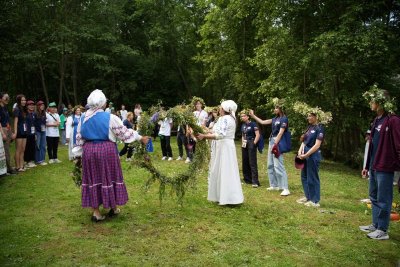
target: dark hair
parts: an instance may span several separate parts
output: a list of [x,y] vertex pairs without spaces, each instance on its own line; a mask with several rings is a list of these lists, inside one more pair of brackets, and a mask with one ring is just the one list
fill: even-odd
[[0,92],[0,99],[4,97],[4,95],[8,94],[7,95],[9,94],[6,92]]
[[27,112],[27,107],[26,105],[24,106],[21,105],[22,99],[23,98],[25,98],[26,101],[26,99],[25,95],[21,94],[20,94],[16,96],[17,107],[20,111],[21,112],[22,112],[23,117],[25,117]]
[[43,110],[40,109],[40,107],[41,105],[37,107],[36,116],[41,118],[46,116],[46,108]]

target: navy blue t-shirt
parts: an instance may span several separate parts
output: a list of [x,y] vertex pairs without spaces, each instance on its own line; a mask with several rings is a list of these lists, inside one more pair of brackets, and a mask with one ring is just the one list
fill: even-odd
[[278,117],[272,118],[272,131],[271,135],[274,137],[276,137],[278,134],[281,128],[285,128],[284,129],[288,127],[288,118],[285,116],[281,116],[283,117]]
[[251,140],[255,139],[256,134],[255,133],[258,129],[258,127],[256,123],[254,122],[250,122],[248,123],[243,123],[241,127],[241,131],[243,135],[243,137],[247,140]]
[[34,112],[30,113],[28,112],[26,116],[27,136],[28,135],[34,135],[36,131],[35,123],[36,115]]
[[133,129],[133,124],[131,123],[126,119],[123,121],[123,124],[126,128],[131,129]]
[[0,118],[1,126],[3,127],[7,127],[7,124],[8,126],[10,122],[10,118],[9,113],[7,107],[3,106],[0,106]]
[[371,134],[372,138],[372,149],[370,158],[370,162],[369,166],[372,168],[374,160],[377,150],[379,142],[380,136],[381,127],[387,117],[388,116],[382,116],[381,118],[377,118],[372,128]]
[[22,113],[18,107],[16,107],[13,112],[14,118],[18,118],[17,129],[17,134],[27,135],[27,129],[26,118],[23,113],[23,111]]
[[40,116],[40,114],[38,113],[36,113],[35,120],[35,124],[36,132],[45,132],[46,130],[46,116],[44,113],[44,116]]
[[310,125],[306,132],[304,136],[304,144],[308,147],[310,148],[314,146],[316,142],[316,140],[320,140],[323,141],[324,137],[324,129],[322,125]]

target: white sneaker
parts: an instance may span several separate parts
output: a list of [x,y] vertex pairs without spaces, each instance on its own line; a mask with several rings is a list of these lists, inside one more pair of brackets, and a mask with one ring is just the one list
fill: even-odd
[[306,197],[302,197],[302,198],[296,200],[297,203],[301,204],[305,204],[307,202],[307,198]]
[[266,189],[269,191],[278,191],[279,189],[279,187],[271,187],[273,186],[269,187]]
[[180,161],[182,160],[182,157],[180,156],[175,160]]
[[375,226],[372,223],[371,225],[361,226],[359,226],[359,229],[364,232],[369,233],[373,232],[377,230]]
[[47,165],[47,163],[43,161],[44,162],[42,162],[37,165],[42,165],[43,166]]
[[49,164],[52,164],[56,162],[52,159],[50,159],[49,162]]
[[282,196],[286,196],[290,195],[290,191],[287,189],[283,189],[283,190],[280,195]]
[[191,162],[190,158],[186,158],[185,163],[190,163]]
[[172,161],[173,159],[174,158],[170,157],[169,156],[168,161]]
[[309,201],[304,204],[304,205],[308,207],[320,207],[320,204],[319,203],[315,203],[311,201]]
[[163,158],[162,156],[162,160],[166,160],[168,158],[164,156]]
[[375,231],[368,234],[367,233],[367,237],[372,238],[370,239],[381,240],[388,240],[389,238],[389,234],[388,236],[387,232],[377,229],[376,231],[375,229]]
[[28,168],[32,168],[38,166],[32,162],[29,162],[27,165]]
[[54,163],[60,163],[63,162],[57,159],[54,159]]

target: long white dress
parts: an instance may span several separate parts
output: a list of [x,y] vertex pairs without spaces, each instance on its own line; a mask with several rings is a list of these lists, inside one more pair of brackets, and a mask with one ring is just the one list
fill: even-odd
[[241,204],[244,200],[241,184],[234,139],[236,124],[235,119],[230,115],[226,115],[219,118],[213,129],[214,132],[217,136],[217,140],[212,144],[211,155],[208,178],[208,201],[218,202],[220,205],[233,204]]

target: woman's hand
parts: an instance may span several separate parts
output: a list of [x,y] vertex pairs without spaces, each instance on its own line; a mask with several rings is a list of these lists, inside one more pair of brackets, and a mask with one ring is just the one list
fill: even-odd
[[201,140],[205,138],[205,135],[200,133],[201,134],[199,134],[196,136],[198,140]]
[[249,114],[252,118],[254,116],[254,112],[251,108],[249,111]]
[[309,156],[306,154],[301,154],[297,156],[299,157],[299,158],[303,160],[308,158]]
[[140,140],[145,146],[148,142],[149,141],[149,137],[147,136],[142,136],[142,138]]

